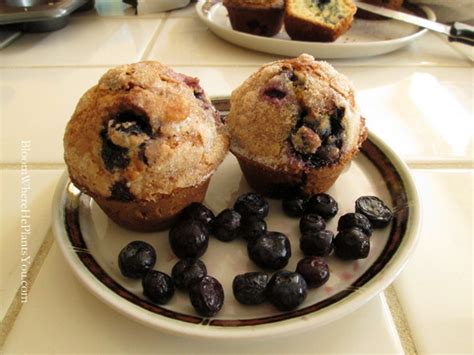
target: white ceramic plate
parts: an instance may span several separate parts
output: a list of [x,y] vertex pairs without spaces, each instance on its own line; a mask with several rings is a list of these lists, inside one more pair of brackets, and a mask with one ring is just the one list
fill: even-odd
[[[350,30],[331,43],[292,41],[284,30],[272,38],[253,35],[233,30],[230,24],[226,8],[221,3],[214,0],[201,0],[197,3],[196,8],[199,18],[217,35],[225,40],[240,46],[258,51],[274,54],[296,57],[302,53],[308,53],[319,59],[340,58],[351,58],[372,56],[387,53],[403,47],[424,35],[428,31],[417,26],[394,20],[366,20],[355,18]],[[431,20],[436,20],[434,12],[426,6],[419,6],[411,5],[402,9],[406,12],[423,16]]]
[[[394,211],[394,220],[387,228],[376,230],[371,238],[371,249],[367,259],[348,262],[339,261],[334,255],[327,257],[331,275],[327,283],[322,288],[309,290],[307,299],[297,310],[285,313],[279,312],[268,304],[250,307],[240,305],[233,297],[231,284],[235,275],[260,269],[247,257],[245,241],[241,240],[225,243],[211,237],[208,250],[202,258],[211,274],[223,284],[225,295],[224,307],[212,320],[199,317],[193,309],[186,294],[178,291],[167,306],[157,306],[147,300],[143,295],[140,281],[127,279],[120,274],[117,263],[118,254],[125,245],[134,240],[143,240],[153,245],[157,252],[157,263],[155,268],[169,274],[173,265],[178,261],[169,247],[167,231],[158,233],[139,233],[126,230],[111,222],[92,199],[78,190],[70,181],[66,173],[59,182],[53,204],[53,226],[56,239],[67,261],[80,281],[94,294],[121,313],[150,326],[170,332],[209,338],[246,338],[288,333],[304,328],[320,326],[352,312],[375,296],[391,283],[404,266],[416,243],[420,212],[417,194],[406,165],[378,138],[369,133],[369,138],[364,144],[360,153],[328,192],[339,202],[339,214],[328,223],[328,229],[336,231],[338,217],[354,210],[355,199],[363,195],[376,195],[383,199]],[[232,206],[237,196],[250,190],[234,157],[230,153],[212,178],[204,203],[216,213]],[[269,230],[276,230],[287,234],[291,242],[293,254],[286,269],[293,270],[303,255],[299,249],[298,219],[286,217],[281,210],[280,201],[270,199],[270,213],[267,219]],[[214,104],[225,114],[229,104],[228,99],[215,99]]]

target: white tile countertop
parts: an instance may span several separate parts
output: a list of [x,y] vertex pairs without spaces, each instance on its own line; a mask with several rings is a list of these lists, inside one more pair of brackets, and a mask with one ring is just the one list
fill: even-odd
[[[328,60],[352,80],[357,90],[357,99],[369,128],[394,149],[409,166],[422,202],[422,222],[420,242],[404,270],[388,289],[351,314],[328,325],[289,336],[248,342],[208,342],[164,334],[130,320],[102,303],[79,283],[66,263],[51,233],[51,202],[54,189],[64,169],[62,141],[65,126],[79,98],[111,66],[143,60],[158,60],[171,66],[177,71],[198,77],[210,96],[227,95],[262,64],[282,57],[236,47],[213,35],[198,19],[191,5],[185,9],[167,13],[136,16],[124,5],[106,12],[105,1],[97,1],[97,9],[73,16],[69,26],[56,32],[24,35],[6,49],[0,51],[0,194],[2,198],[0,206],[0,353],[152,353],[165,354],[210,353],[297,353],[348,353],[473,354],[473,292],[474,142],[474,70],[469,58],[443,38],[430,33],[408,46],[395,52],[375,57],[352,60]],[[28,240],[28,260],[21,259],[20,190],[24,160],[21,144],[30,146],[27,157],[30,184],[29,201],[31,233]],[[27,301],[22,298],[22,280],[26,280],[28,287]],[[29,270],[24,279],[21,270]]]

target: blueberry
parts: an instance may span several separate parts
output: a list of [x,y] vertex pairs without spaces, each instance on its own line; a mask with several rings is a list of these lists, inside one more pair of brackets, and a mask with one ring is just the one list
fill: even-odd
[[278,99],[279,100],[283,99],[286,95],[287,94],[283,91],[279,89],[275,88],[269,88],[264,91],[264,95],[270,98]]
[[222,241],[230,241],[236,239],[239,235],[239,228],[241,224],[241,215],[237,212],[231,209],[225,209],[215,218],[213,226],[214,236],[218,239]]
[[305,214],[300,220],[299,227],[302,234],[311,233],[315,233],[323,230],[326,228],[326,224],[324,219],[320,216],[316,214]]
[[211,317],[217,314],[223,306],[224,300],[224,291],[222,286],[219,281],[211,276],[208,275],[190,284],[189,294],[190,300],[197,313],[205,317]]
[[198,280],[207,275],[207,269],[204,263],[199,259],[190,258],[186,258],[179,261],[173,266],[171,273],[174,284],[178,289],[184,290],[188,290],[191,283]]
[[300,193],[301,193],[301,187],[299,186],[283,183],[277,183],[269,185],[265,193],[271,198],[278,199],[285,199],[285,198],[289,199]]
[[317,151],[315,155],[326,163],[326,165],[335,161],[340,157],[340,150],[337,146],[333,145],[322,145]]
[[388,225],[392,219],[393,215],[391,211],[385,204],[382,200],[377,197],[373,196],[364,196],[357,199],[355,205],[356,212],[360,213],[364,215],[369,219],[371,223],[374,228],[382,228]]
[[369,237],[365,234],[358,228],[350,228],[342,231],[337,234],[334,240],[334,246],[335,254],[340,258],[346,260],[352,260],[365,258],[368,256],[370,249],[370,241]]
[[154,270],[150,270],[142,280],[143,292],[145,296],[155,303],[160,304],[164,304],[168,303],[173,296],[175,291],[172,280],[169,276],[164,273]]
[[125,110],[117,113],[112,121],[112,125],[115,129],[131,135],[145,134],[149,136],[153,136],[152,129],[149,119],[146,115],[141,113],[135,112],[131,110]]
[[369,238],[372,234],[372,226],[368,218],[364,215],[360,213],[348,213],[342,216],[341,216],[338,222],[338,226],[337,230],[340,231],[350,228],[355,227],[360,228]]
[[118,146],[111,141],[108,137],[106,127],[99,133],[102,141],[101,152],[101,157],[106,169],[111,173],[117,169],[125,169],[130,163],[130,159],[128,156],[128,148]]
[[329,194],[321,193],[316,195],[312,196],[308,202],[307,208],[307,212],[317,214],[324,218],[326,220],[330,219],[336,215],[338,211],[338,205],[336,201]]
[[256,216],[252,215],[241,221],[239,232],[239,236],[244,239],[248,241],[263,234],[267,231],[267,225],[265,221]]
[[210,229],[213,221],[215,217],[213,212],[203,204],[197,202],[193,202],[184,209],[181,214],[181,219],[194,219],[201,222],[204,225]]
[[267,286],[266,293],[267,298],[279,311],[289,311],[297,307],[305,300],[307,293],[307,285],[302,275],[298,273],[282,270],[275,273],[270,280]]
[[256,193],[247,193],[238,197],[234,205],[234,209],[243,217],[247,217],[251,215],[255,215],[263,219],[268,215],[269,210],[269,206],[267,201],[260,195]]
[[282,202],[282,206],[283,210],[288,216],[293,217],[300,217],[304,214],[306,207],[307,199],[300,197],[293,197],[295,198],[285,199]]
[[208,230],[201,222],[191,219],[180,221],[172,227],[169,233],[169,239],[170,245],[175,255],[181,258],[197,258],[203,255],[207,249],[209,240]]
[[306,233],[301,236],[300,241],[300,248],[305,255],[318,256],[326,256],[330,254],[333,248],[333,241],[334,235],[331,231],[327,230],[323,230],[315,233]]
[[121,179],[113,183],[113,184],[110,189],[111,193],[110,199],[113,200],[125,202],[129,202],[134,200],[136,198],[130,190],[125,179]]
[[310,288],[316,288],[321,286],[329,280],[330,273],[328,265],[323,258],[314,256],[309,256],[311,257],[306,257],[298,262],[296,269],[297,273],[301,274]]
[[291,248],[289,240],[284,234],[277,232],[268,232],[249,241],[247,248],[248,254],[251,260],[261,267],[275,270],[280,269],[287,265],[288,261],[291,256]]
[[234,295],[238,302],[242,304],[249,305],[256,305],[265,302],[266,298],[265,294],[265,290],[269,280],[269,275],[263,272],[251,272],[239,275],[234,278],[232,286]]
[[147,272],[153,268],[156,262],[156,253],[154,248],[148,243],[141,241],[133,241],[124,247],[119,254],[118,261],[119,267],[123,275],[130,278],[142,278]]

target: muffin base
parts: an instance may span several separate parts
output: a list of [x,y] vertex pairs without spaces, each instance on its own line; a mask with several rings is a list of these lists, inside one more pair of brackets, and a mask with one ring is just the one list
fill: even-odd
[[125,202],[113,200],[107,197],[93,196],[96,202],[107,215],[112,220],[119,225],[128,229],[140,232],[153,232],[165,229],[171,226],[184,208],[193,202],[202,202],[205,197],[210,180],[210,178],[198,185],[190,187],[177,189],[170,194],[161,194],[157,195],[155,201],[143,201],[139,200],[135,201]]
[[279,198],[292,197],[296,193],[301,193],[308,196],[327,191],[335,182],[345,168],[359,151],[359,148],[367,138],[368,132],[365,126],[365,119],[361,116],[362,125],[357,144],[351,151],[347,153],[335,164],[323,167],[315,168],[304,168],[294,172],[286,170],[280,170],[269,167],[254,161],[232,150],[231,151],[237,159],[245,178],[250,186],[258,192],[270,198]]
[[239,31],[256,35],[270,37],[276,35],[281,29],[283,25],[284,9],[273,8],[267,9],[235,7],[228,5],[226,7],[228,11],[230,21],[233,29]]

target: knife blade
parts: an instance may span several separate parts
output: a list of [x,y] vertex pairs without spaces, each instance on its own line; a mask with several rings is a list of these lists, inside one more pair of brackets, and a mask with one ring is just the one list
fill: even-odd
[[364,10],[375,14],[416,25],[437,32],[447,35],[449,40],[459,42],[473,46],[474,44],[474,27],[458,22],[454,22],[451,26],[433,21],[424,18],[385,8],[357,1],[354,2],[358,9]]

